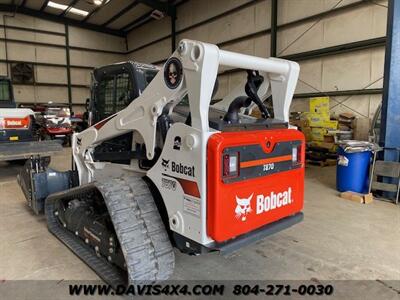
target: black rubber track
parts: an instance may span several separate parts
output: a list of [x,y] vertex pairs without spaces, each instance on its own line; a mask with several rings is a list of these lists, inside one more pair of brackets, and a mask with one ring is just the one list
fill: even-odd
[[[148,283],[168,279],[173,272],[175,259],[171,243],[149,189],[144,180],[139,175],[131,175],[118,178],[111,178],[106,181],[97,181],[62,192],[51,195],[46,199],[45,209],[49,231],[65,244],[106,282],[112,286],[123,285],[135,283]],[[71,232],[64,228],[55,214],[54,202],[60,199],[71,199],[78,198],[85,194],[93,191],[97,190],[101,193],[106,204],[125,258],[127,273],[109,262],[103,257],[98,257],[95,251],[82,240]]]

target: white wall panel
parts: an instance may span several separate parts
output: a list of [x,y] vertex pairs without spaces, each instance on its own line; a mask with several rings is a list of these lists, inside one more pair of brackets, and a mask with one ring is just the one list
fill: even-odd
[[47,102],[52,101],[55,103],[68,103],[68,91],[67,87],[62,87],[42,86],[37,86],[36,89],[36,102]]
[[323,61],[322,88],[323,91],[346,90],[357,89],[362,89],[368,86],[371,81],[371,50],[361,51],[349,53],[324,58]]
[[296,93],[306,93],[322,91],[336,91],[383,87],[383,69],[385,50],[383,46],[379,48],[363,50],[344,54],[313,59],[300,62],[300,80],[296,89]]
[[128,50],[132,50],[137,48],[143,45],[150,43],[163,37],[167,36],[171,34],[171,22],[169,16],[157,21],[152,21],[130,32],[127,37],[128,46]]
[[368,87],[369,88],[382,88],[383,86],[384,66],[385,54],[385,50],[384,46],[379,48],[373,49],[371,51],[371,83],[376,82]]
[[115,36],[103,33],[88,30],[72,26],[69,26],[69,42],[71,46],[74,46],[87,48],[105,50],[115,51],[119,51],[123,52],[126,51],[125,39],[122,37]]
[[149,63],[150,63],[162,60],[168,58],[171,54],[171,43],[169,39],[168,40],[164,40],[147,47],[134,52],[127,55],[127,60],[132,60],[140,62]]
[[314,59],[311,60],[300,62],[300,71],[299,80],[296,89],[296,93],[310,93],[318,92],[322,90],[322,76],[323,72],[322,63],[322,59]]
[[71,65],[86,66],[96,67],[108,64],[124,61],[125,59],[125,55],[114,54],[97,52],[85,51],[70,49],[70,61]]
[[[15,17],[7,17],[6,20],[6,24],[8,25],[21,27],[41,30],[52,31],[60,33],[64,33],[64,29],[65,29],[63,24],[53,22],[42,19],[37,18],[30,16],[20,14],[16,14]],[[4,15],[2,14],[10,15],[10,13],[4,13],[0,12],[0,16]],[[1,16],[0,20],[0,24],[3,24],[3,19]]]
[[270,11],[270,1],[264,1],[252,6],[251,6],[218,19],[182,33],[178,35],[178,40],[185,38],[203,41],[216,44],[244,36],[270,27],[270,17],[268,11]]
[[178,17],[177,24],[177,29],[180,30],[192,25],[203,21],[220,14],[239,6],[250,1],[248,0],[217,0],[219,1],[211,0],[192,0],[178,7],[177,13]]
[[282,29],[278,31],[278,55],[285,55],[323,48],[351,42],[364,40],[384,36],[386,31],[386,22],[387,8],[366,2],[364,5],[330,16],[318,21],[311,21],[295,26]]
[[[7,42],[8,55],[8,59],[11,60],[40,62],[47,63],[66,64],[66,54],[65,49],[61,48],[57,48],[51,47],[23,44],[16,42]],[[2,60],[6,55],[1,55]]]
[[88,87],[91,83],[91,70],[87,69],[85,69],[71,68],[71,83],[73,84],[88,85]]
[[7,73],[7,64],[5,63],[0,63],[0,75],[5,76]]
[[286,55],[291,54],[308,51],[314,49],[323,48],[323,35],[324,37],[323,28],[323,23],[321,22],[317,23],[310,21],[300,25],[281,30],[278,31],[277,38],[277,52],[278,56]]
[[324,12],[325,11],[330,10],[335,7],[338,7],[350,4],[356,2],[360,2],[360,0],[279,0],[278,3],[279,8],[278,15],[278,25],[284,24]]
[[62,67],[57,67],[41,66],[39,65],[35,67],[35,78],[36,82],[43,83],[52,83],[67,84],[67,72],[66,68]]
[[32,103],[46,103],[50,101],[61,103],[68,103],[67,87],[36,86],[26,85],[14,85],[14,96],[17,103],[21,102]]
[[[14,29],[7,28],[6,30],[7,38],[12,39],[18,40],[35,42],[52,44],[59,45],[65,45],[65,37],[60,35],[48,34],[33,32]],[[4,38],[4,30],[3,28],[0,32],[0,38]]]
[[32,86],[18,85],[14,85],[13,88],[14,93],[14,97],[17,103],[21,102],[34,103],[35,103],[36,95],[35,88]]
[[75,103],[83,104],[86,103],[86,99],[90,97],[90,92],[89,88],[79,88],[73,87],[72,90],[72,102]]

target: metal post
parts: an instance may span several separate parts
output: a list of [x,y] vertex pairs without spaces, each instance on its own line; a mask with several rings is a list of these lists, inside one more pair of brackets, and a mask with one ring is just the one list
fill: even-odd
[[72,113],[72,97],[71,82],[70,63],[70,57],[69,38],[69,28],[68,24],[65,24],[65,36],[66,56],[66,60],[67,76],[68,96],[68,101],[70,110]]
[[278,0],[272,0],[271,3],[271,22],[270,41],[270,56],[272,57],[276,57],[277,55],[277,24],[278,4]]
[[380,139],[380,143],[386,148],[384,151],[384,161],[399,161],[399,156],[398,151],[392,149],[400,148],[400,138],[399,134],[400,122],[400,80],[399,82],[400,74],[400,1],[394,0],[389,0],[387,26],[387,40],[385,58],[384,77],[383,94]]
[[171,10],[170,19],[171,17],[171,46],[172,52],[174,52],[176,48],[176,9],[174,6]]

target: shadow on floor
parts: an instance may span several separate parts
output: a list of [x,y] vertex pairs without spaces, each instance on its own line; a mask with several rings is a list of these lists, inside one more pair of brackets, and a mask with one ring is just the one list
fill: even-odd
[[18,161],[14,161],[16,162],[0,162],[0,182],[15,180],[20,171],[23,167],[24,162]]
[[305,170],[307,178],[311,178],[318,181],[319,182],[326,187],[332,189],[336,190],[336,166],[328,166],[324,167],[309,165],[307,165]]

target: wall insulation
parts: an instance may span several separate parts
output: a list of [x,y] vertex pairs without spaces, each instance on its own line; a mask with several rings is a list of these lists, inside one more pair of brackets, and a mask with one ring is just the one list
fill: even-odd
[[[350,43],[384,37],[386,33],[387,1],[333,0],[278,0],[278,11],[277,56],[285,56]],[[270,56],[271,0],[256,1],[242,0],[223,0],[219,1],[203,0],[191,0],[177,7],[177,41],[183,38],[189,38],[217,44],[223,49],[265,57]],[[336,92],[369,89],[382,89],[383,80],[384,44],[379,46],[332,55],[328,55],[298,61],[301,67],[300,79],[296,91],[296,95],[326,92]],[[171,50],[170,19],[165,18],[161,20],[149,22],[128,34],[128,58],[149,63],[162,63],[169,55]],[[331,96],[331,107],[334,112],[351,111],[360,116],[372,116],[381,100],[381,94],[374,93],[364,95]],[[219,90],[215,98],[221,97],[243,80],[245,73],[220,71]],[[308,107],[308,98],[294,98],[292,111],[306,111]]]
[[[23,104],[38,103],[46,103],[50,101],[57,103],[69,103],[68,90],[65,25],[21,14],[0,13],[0,40],[0,75],[7,75],[7,69],[5,45],[6,43],[9,76],[11,63],[24,62],[33,63],[35,82],[28,85],[14,84],[14,92],[16,101]],[[71,98],[74,111],[79,112],[84,110],[84,103],[89,96],[90,72],[93,67],[125,60],[126,45],[124,38],[70,26],[68,27],[70,60],[71,84]],[[3,15],[10,16],[3,19]]]

